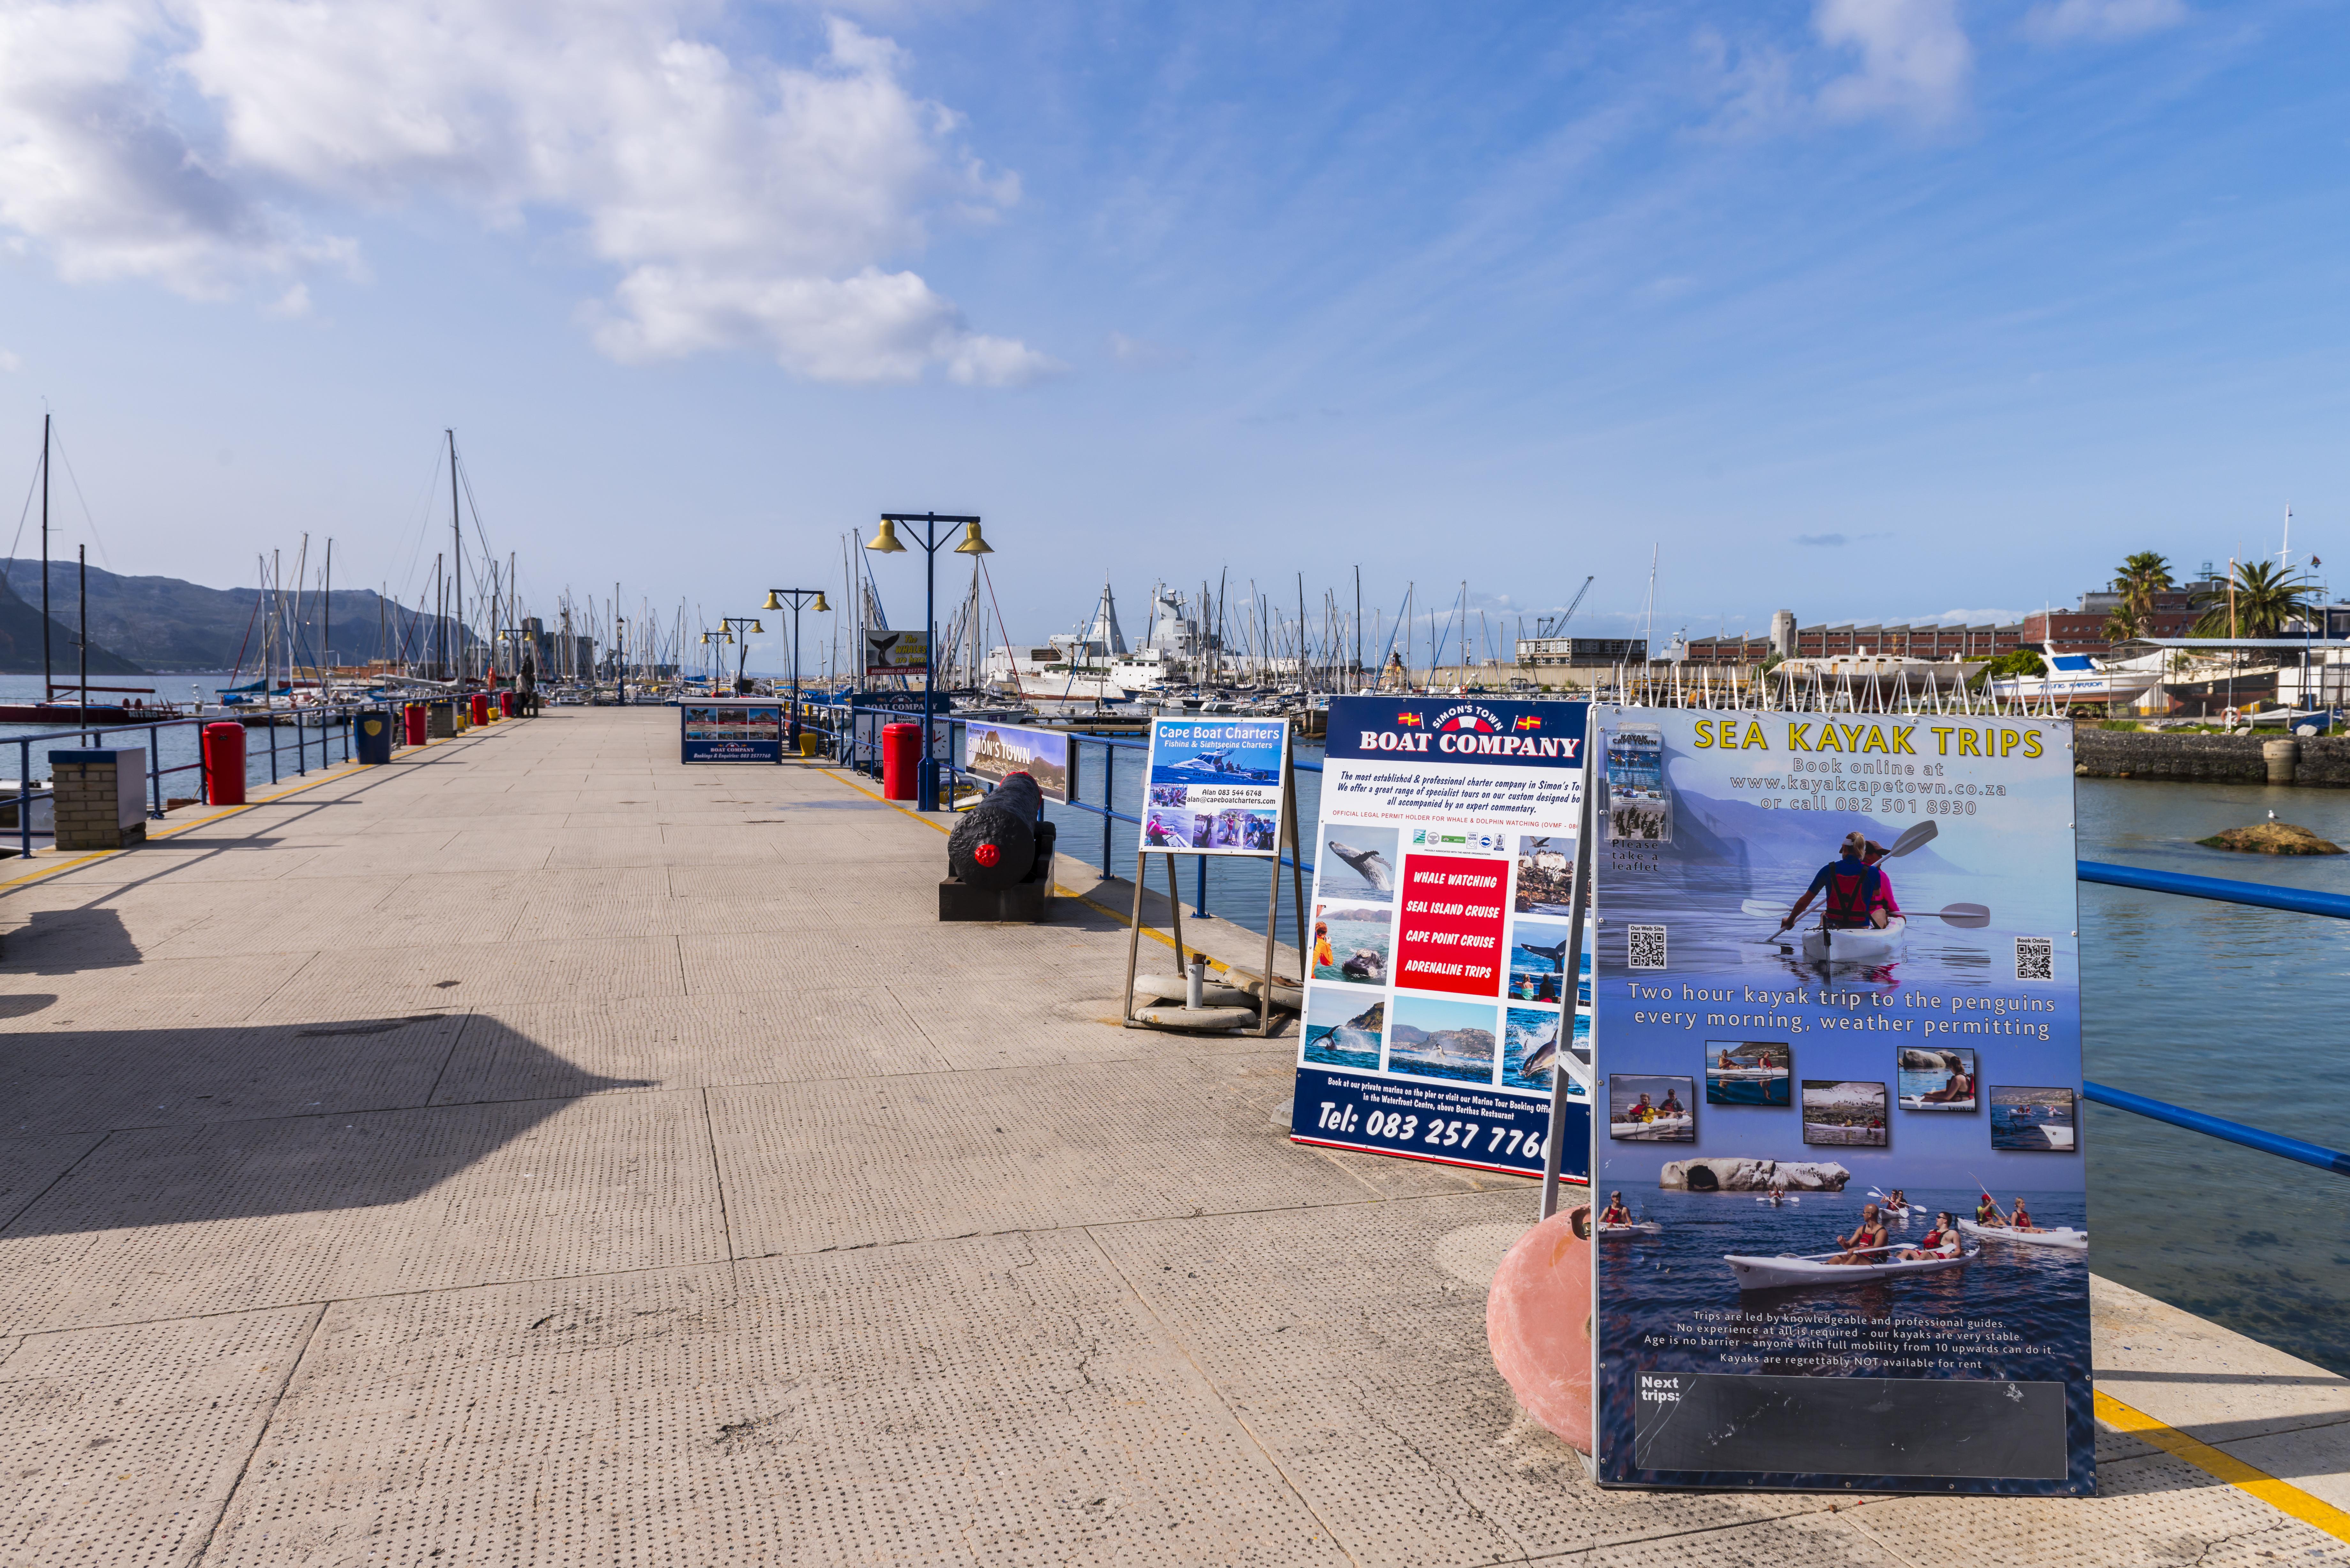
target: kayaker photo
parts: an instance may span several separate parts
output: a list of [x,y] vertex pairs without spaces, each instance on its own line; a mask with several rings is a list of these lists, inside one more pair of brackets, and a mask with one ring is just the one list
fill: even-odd
[[1882,1251],[1887,1245],[1886,1226],[1876,1203],[1871,1201],[1864,1206],[1860,1223],[1849,1236],[1837,1236],[1836,1242],[1846,1251],[1826,1260],[1830,1264],[1859,1264],[1883,1262]]
[[1902,912],[1895,897],[1889,877],[1880,864],[1889,854],[1887,847],[1872,840],[1863,840],[1862,858],[1868,867],[1877,871],[1880,906],[1889,918],[1899,918]]
[[1974,1222],[1978,1225],[1988,1228],[2004,1228],[2008,1222],[1996,1202],[1988,1193],[1982,1193],[1980,1199]]
[[1624,1203],[1620,1191],[1610,1192],[1608,1206],[1599,1214],[1598,1222],[1604,1225],[1625,1224],[1632,1222],[1632,1215]]
[[1910,1262],[1959,1256],[1961,1246],[1961,1238],[1950,1211],[1942,1211],[1938,1215],[1935,1228],[1915,1247],[1904,1250],[1899,1255],[1900,1261]]
[[1839,858],[1822,867],[1779,927],[1782,933],[1793,928],[1816,898],[1824,894],[1823,924],[1831,929],[1887,927],[1893,911],[1887,909],[1884,874],[1866,858],[1871,845],[1863,834],[1852,832],[1844,838]]
[[2019,1196],[2014,1201],[2007,1223],[2011,1229],[2025,1231],[2037,1231],[2041,1229],[2033,1223],[2022,1198]]
[[1315,927],[1313,961],[1315,967],[1324,969],[1335,967],[1336,962],[1329,939],[1328,926],[1326,921],[1317,920]]

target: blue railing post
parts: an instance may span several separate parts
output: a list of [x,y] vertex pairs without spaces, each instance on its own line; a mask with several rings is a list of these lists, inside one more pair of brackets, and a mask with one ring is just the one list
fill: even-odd
[[1204,919],[1208,914],[1206,902],[1208,857],[1202,856],[1196,857],[1196,884],[1195,905],[1196,912]]
[[20,856],[28,858],[31,852],[31,835],[30,822],[33,810],[30,753],[30,740],[19,741],[20,757],[18,774],[18,810],[20,835]]
[[[1113,787],[1116,748],[1105,744],[1103,774],[1103,843],[1101,865],[1103,877],[1107,878],[1112,875],[1112,836],[1114,826],[1114,795]],[[1072,745],[1082,744],[1080,738],[1072,737]]]
[[270,776],[273,785],[279,782],[276,730],[274,714],[265,708],[265,716],[270,739]]

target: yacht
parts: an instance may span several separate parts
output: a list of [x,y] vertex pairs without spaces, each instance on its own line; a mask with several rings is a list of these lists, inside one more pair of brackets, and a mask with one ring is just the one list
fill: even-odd
[[1988,682],[1991,692],[1999,698],[2027,702],[2103,702],[2133,701],[2161,681],[2159,659],[2125,663],[2102,661],[2087,654],[2058,654],[2043,647],[2043,657],[2048,667],[2046,673],[2002,678]]

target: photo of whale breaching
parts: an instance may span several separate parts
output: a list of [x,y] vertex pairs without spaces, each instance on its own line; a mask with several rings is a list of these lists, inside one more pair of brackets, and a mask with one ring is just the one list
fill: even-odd
[[1708,1041],[1705,1045],[1706,1096],[1708,1104],[1783,1107],[1792,1105],[1792,1055],[1790,1044],[1783,1042]]
[[1341,992],[1316,992],[1310,999],[1303,1023],[1302,1061],[1324,1066],[1375,1071],[1379,1067],[1386,1002],[1377,1001]]
[[1993,1149],[2031,1152],[2076,1152],[2075,1092],[2068,1087],[2002,1086],[1991,1090],[1991,1143]]
[[1563,1002],[1570,928],[1565,921],[1553,922],[1521,919],[1514,923],[1509,952],[1508,997],[1511,1001],[1557,1003]]
[[1397,880],[1398,829],[1339,824],[1332,828],[1325,843],[1323,862],[1316,867],[1324,897],[1393,903]]
[[1803,1084],[1802,1137],[1804,1144],[1841,1146],[1886,1147],[1889,1144],[1886,1086],[1882,1082],[1804,1079]]
[[1905,1110],[1970,1112],[1978,1108],[1976,1053],[1972,1049],[1954,1047],[1902,1047],[1898,1053],[1898,1105]]
[[1388,1072],[1429,1078],[1490,1084],[1493,1080],[1496,1054],[1496,1008],[1491,1004],[1405,996],[1396,999],[1388,1029]]
[[1695,1142],[1696,1138],[1694,1112],[1695,1083],[1690,1076],[1617,1074],[1608,1077],[1608,1136],[1615,1140]]
[[1611,842],[1636,841],[1659,845],[1672,842],[1671,800],[1664,772],[1661,730],[1655,724],[1627,724],[1607,732],[1604,758],[1607,839]]
[[[1562,1012],[1542,1009],[1510,1007],[1504,1012],[1502,1087],[1547,1093],[1559,1058]],[[1575,1018],[1575,1057],[1570,1059],[1567,1094],[1579,1096],[1585,1092],[1574,1068],[1574,1063],[1588,1067],[1588,1017],[1578,1014]]]
[[1375,987],[1386,984],[1392,957],[1392,909],[1386,906],[1332,901],[1316,906],[1314,919],[1312,979]]
[[1518,868],[1514,908],[1518,913],[1570,916],[1575,838],[1564,836],[1519,836],[1515,842]]

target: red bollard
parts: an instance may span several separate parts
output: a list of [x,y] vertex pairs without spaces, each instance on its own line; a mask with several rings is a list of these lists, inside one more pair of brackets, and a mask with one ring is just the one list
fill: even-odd
[[511,718],[515,716],[517,708],[517,696],[513,691],[503,691],[498,693],[499,711],[503,717]]
[[881,732],[883,794],[887,799],[910,800],[916,798],[917,772],[921,752],[921,725],[906,722],[895,722],[883,725]]
[[426,744],[429,737],[427,708],[422,704],[408,704],[403,711],[405,745],[421,746]]
[[205,724],[201,732],[203,769],[207,804],[217,805],[243,805],[246,800],[246,737],[244,724],[233,721]]
[[488,694],[476,692],[471,698],[471,722],[476,725],[485,725],[490,722],[490,707]]

